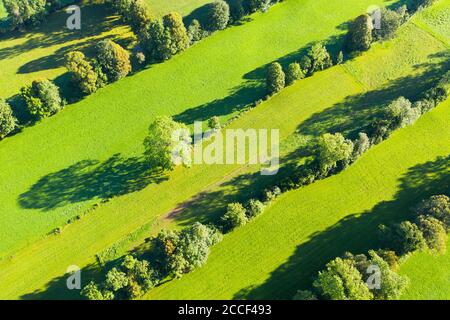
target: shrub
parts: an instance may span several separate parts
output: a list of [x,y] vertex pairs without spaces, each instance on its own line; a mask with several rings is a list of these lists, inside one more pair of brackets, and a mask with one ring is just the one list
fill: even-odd
[[208,10],[206,18],[206,28],[210,31],[214,32],[215,31],[224,29],[227,27],[230,17],[230,8],[227,2],[221,0],[210,4],[208,7]]
[[370,47],[373,40],[372,33],[373,27],[372,18],[367,14],[363,14],[355,19],[351,25],[349,31],[347,35],[346,43],[347,47],[350,51],[367,51]]
[[50,116],[58,112],[62,108],[63,104],[59,91],[59,88],[49,80],[45,79],[33,81],[31,86],[27,86],[22,88],[20,93],[25,102],[30,113],[39,117],[45,117]]
[[93,67],[82,52],[77,51],[73,51],[68,53],[66,57],[66,67],[72,75],[72,81],[76,83],[82,92],[86,94],[90,94],[94,92],[104,84],[102,82],[99,78]]
[[334,64],[338,65],[342,64],[344,61],[344,56],[343,51],[340,51],[338,54],[337,58],[336,56],[336,63]]
[[425,239],[428,247],[432,250],[434,250],[439,253],[444,254],[446,250],[446,244],[447,236],[446,231],[442,222],[431,216],[419,216],[417,224],[418,224],[419,228],[422,232]]
[[213,129],[214,130],[219,130],[221,129],[221,125],[219,117],[215,116],[208,120],[208,124],[209,128]]
[[369,149],[371,145],[370,140],[365,132],[360,132],[358,135],[358,139],[357,139],[353,142],[354,146],[352,158],[353,162],[357,159]]
[[13,26],[16,27],[25,24],[35,25],[41,22],[44,18],[46,14],[46,0],[3,0],[4,7]]
[[264,199],[266,202],[270,202],[272,201],[282,193],[279,187],[273,187],[272,189],[266,190],[265,189],[264,195]]
[[16,128],[17,124],[17,120],[13,115],[12,109],[11,108],[9,104],[4,100],[0,99],[0,140],[7,136],[10,133]]
[[110,40],[103,40],[97,44],[96,49],[96,60],[103,73],[105,74],[109,82],[113,82],[118,80],[128,75],[131,71],[131,65],[130,60],[129,53],[119,45]]
[[255,217],[259,215],[264,212],[265,208],[265,204],[260,201],[255,199],[251,199],[248,204],[247,207],[247,217],[250,219]]
[[421,115],[421,109],[412,108],[412,103],[407,99],[403,97],[400,97],[387,106],[385,114],[386,119],[392,123],[392,129],[402,128],[409,125],[413,124]]
[[243,0],[226,0],[227,4],[229,5],[230,11],[230,21],[234,23],[240,21],[245,15],[245,10],[243,4]]
[[[188,129],[184,124],[178,123],[167,117],[159,117],[150,125],[148,134],[144,141],[144,154],[148,162],[152,167],[164,170],[172,170],[177,165],[182,164],[186,164],[189,162],[191,150],[191,138]],[[179,134],[174,136],[177,131]]]
[[222,223],[223,226],[226,231],[230,231],[234,229],[235,228],[245,225],[247,223],[247,219],[246,212],[242,204],[238,203],[232,203],[227,206],[227,210],[225,214],[223,215],[221,219]]
[[169,35],[170,39],[170,52],[172,56],[184,50],[189,47],[189,38],[187,34],[187,31],[184,25],[182,17],[179,13],[173,12],[168,14],[163,17],[163,24],[166,31]]
[[266,82],[268,94],[272,95],[282,90],[285,86],[285,75],[280,64],[276,62],[269,65]]
[[303,72],[299,63],[290,63],[286,72],[286,84],[289,85],[293,84],[296,80],[302,79],[306,76],[305,75]]
[[111,291],[107,290],[100,290],[98,286],[93,282],[91,281],[89,284],[84,287],[81,291],[81,295],[88,299],[89,300],[112,300],[114,299],[114,295]]
[[340,258],[336,258],[336,259],[328,263],[324,271],[319,272],[317,279],[314,281],[313,285],[324,299],[335,300],[369,300],[374,297],[364,282],[360,273],[352,263],[350,260],[344,260]]
[[253,13],[260,10],[262,11],[266,10],[270,3],[270,0],[244,0],[244,7],[245,11],[249,13]]
[[394,250],[397,254],[402,255],[422,249],[426,247],[426,242],[422,232],[417,225],[408,221],[404,221],[391,227],[387,227],[382,225],[380,227],[381,232],[382,240],[386,247]]

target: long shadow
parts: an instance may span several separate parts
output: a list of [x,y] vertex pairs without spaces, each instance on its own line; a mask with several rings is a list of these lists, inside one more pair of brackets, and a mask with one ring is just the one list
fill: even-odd
[[399,179],[399,190],[393,200],[381,202],[368,211],[354,213],[344,218],[334,225],[322,232],[318,232],[311,235],[308,241],[298,246],[292,256],[284,263],[272,272],[269,279],[261,285],[248,287],[243,289],[235,294],[234,299],[291,299],[297,290],[310,288],[313,279],[328,261],[348,251],[355,253],[361,253],[371,249],[375,249],[380,247],[377,228],[379,224],[387,224],[404,220],[411,217],[410,209],[421,200],[435,194],[450,193],[450,176],[448,170],[450,162],[450,156],[435,158],[437,159],[411,167],[406,174]]
[[325,110],[314,114],[308,119],[298,126],[298,130],[301,134],[318,136],[327,132],[340,132],[349,137],[354,138],[359,131],[364,130],[371,122],[375,118],[380,116],[385,106],[398,97],[403,96],[413,101],[421,98],[422,94],[440,79],[440,78],[450,67],[450,54],[447,50],[436,54],[430,55],[429,60],[435,62],[429,62],[414,66],[418,74],[399,78],[391,81],[385,86],[378,89],[363,93],[346,97],[343,101],[331,106]]
[[95,160],[87,160],[81,161],[67,168],[43,177],[37,182],[26,192],[20,195],[18,199],[18,203],[22,208],[31,209],[39,209],[46,211],[72,203],[76,203],[96,198],[99,199],[107,199],[112,197],[134,192],[141,190],[151,183],[158,183],[167,180],[167,175],[160,171],[150,168],[144,159],[138,157],[124,158],[119,154],[115,154],[104,162],[100,162]]

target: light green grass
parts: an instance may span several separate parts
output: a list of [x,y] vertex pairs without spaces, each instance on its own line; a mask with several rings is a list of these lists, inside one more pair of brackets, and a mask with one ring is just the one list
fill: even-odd
[[1,19],[7,16],[7,14],[3,4],[3,1],[0,1],[0,19]]
[[156,0],[146,0],[153,14],[161,16],[170,12],[177,12],[185,16],[189,14],[196,9],[208,3],[214,2],[211,0],[174,0],[170,1],[164,0],[166,1]]
[[[413,300],[419,299],[424,300],[448,300],[450,296],[450,275],[449,271],[450,261],[450,255],[448,249],[446,254],[442,256],[426,252],[415,253],[401,266],[400,273],[407,275],[410,279],[411,283],[402,298],[402,299]],[[450,248],[450,240],[446,245]]]
[[[302,49],[312,41],[323,39],[341,33],[336,27],[359,13],[367,5],[358,1],[352,6],[334,2],[325,6],[334,14],[324,16],[320,3],[305,2],[292,0],[277,5],[266,14],[256,14],[252,22],[217,33],[169,61],[153,66],[149,69],[105,88],[76,104],[68,106],[65,110],[55,116],[45,120],[0,143],[0,162],[4,164],[1,171],[0,213],[5,229],[1,236],[0,250],[4,253],[30,242],[48,232],[84,210],[99,199],[95,189],[105,189],[94,184],[94,195],[83,194],[83,181],[77,181],[81,174],[71,166],[85,160],[104,162],[116,153],[121,153],[125,159],[142,151],[142,142],[149,124],[156,115],[165,114],[176,115],[192,108],[189,113],[184,113],[182,119],[188,122],[203,119],[213,115],[229,116],[234,110],[264,94],[264,88],[255,86],[261,83],[250,79],[264,77],[264,64]],[[63,195],[57,191],[66,184],[62,179],[60,187],[53,185],[55,189],[38,194],[32,186],[48,175],[68,168],[69,178],[74,189]],[[174,203],[168,199],[167,203]]]
[[426,10],[413,21],[418,25],[423,27],[432,33],[442,41],[448,45],[450,45],[450,3],[448,0],[439,2],[431,8]]
[[[447,156],[450,152],[448,141],[450,137],[450,102],[449,100],[411,126],[398,131],[388,140],[370,150],[356,163],[341,174],[281,196],[271,208],[249,224],[225,236],[223,242],[214,247],[206,265],[182,278],[163,285],[153,290],[147,295],[146,299],[227,299],[238,298],[261,299],[290,299],[298,289],[308,288],[313,278],[326,262],[348,250],[354,252],[364,252],[375,244],[377,224],[404,219],[405,210],[429,194],[441,191],[445,186],[444,179],[448,179],[448,158],[439,161],[438,156]],[[444,283],[440,283],[438,287],[445,290]]]

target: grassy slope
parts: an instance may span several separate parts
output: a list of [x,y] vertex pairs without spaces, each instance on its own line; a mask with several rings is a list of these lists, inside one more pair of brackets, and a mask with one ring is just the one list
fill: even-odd
[[173,1],[150,0],[146,0],[146,1],[150,7],[152,12],[156,15],[160,15],[161,16],[168,13],[173,11],[178,12],[184,15],[190,14],[193,10],[213,1],[209,0],[177,0]]
[[[341,33],[335,27],[360,12],[366,5],[358,0],[358,5],[344,7],[335,2],[326,5],[333,14],[323,16],[322,6],[316,2],[291,0],[281,4],[271,9],[270,13],[254,15],[255,21],[220,32],[171,60],[116,83],[74,105],[69,106],[59,114],[25,130],[20,134],[6,139],[0,143],[0,162],[4,164],[1,171],[0,214],[4,228],[0,245],[2,252],[30,241],[60,225],[69,218],[81,212],[104,195],[95,190],[109,188],[93,183],[91,193],[84,194],[82,189],[87,187],[80,179],[81,173],[70,166],[86,160],[103,162],[119,152],[125,158],[141,153],[141,144],[149,123],[158,114],[179,114],[188,109],[194,109],[182,116],[188,122],[213,115],[226,115],[232,113],[233,109],[264,93],[262,89],[254,90],[254,78],[264,77],[264,72],[260,67],[272,60],[295,52],[312,41]],[[71,182],[68,187],[64,180],[58,180],[48,174],[58,173],[57,178],[67,173]],[[171,198],[154,202],[173,205]],[[103,176],[102,182],[109,183],[108,176]],[[55,188],[41,190],[49,185]],[[40,185],[33,187],[43,177]],[[62,187],[64,194],[58,193]]]

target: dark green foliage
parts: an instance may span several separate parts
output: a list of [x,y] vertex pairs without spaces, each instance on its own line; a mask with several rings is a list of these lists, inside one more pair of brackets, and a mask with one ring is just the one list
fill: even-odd
[[297,80],[303,79],[305,76],[305,74],[303,72],[299,63],[290,63],[288,67],[286,73],[286,85],[290,85],[294,83]]
[[4,100],[0,99],[0,140],[7,136],[10,133],[15,129],[17,125],[17,121],[15,117],[13,115],[12,110],[9,104]]
[[244,0],[226,0],[227,4],[229,5],[230,11],[230,21],[234,23],[239,21],[246,15],[245,10],[243,4]]
[[195,19],[193,19],[187,30],[187,34],[191,45],[199,41],[205,37],[206,36],[205,33],[207,33],[203,30],[199,21]]
[[82,289],[80,294],[84,297],[89,300],[112,300],[114,299],[114,295],[111,291],[107,290],[102,290],[92,281]]
[[351,51],[367,51],[370,47],[373,40],[372,34],[373,26],[372,19],[367,13],[356,18],[351,25],[348,33],[346,42],[347,48]]
[[411,0],[410,2],[409,0],[409,5],[410,11],[414,12],[420,9],[420,8],[424,8],[429,6],[433,4],[436,0]]
[[30,113],[41,118],[50,116],[58,112],[63,106],[63,102],[60,95],[58,87],[49,80],[46,79],[34,80],[31,86],[26,86],[22,88],[20,93],[25,102]]
[[415,214],[418,216],[429,216],[433,217],[443,223],[447,231],[450,231],[450,198],[445,195],[435,195],[423,201],[419,204],[415,210]]
[[245,208],[239,203],[232,203],[227,206],[227,210],[225,214],[221,217],[221,223],[225,231],[230,231],[236,228],[246,224],[248,219],[247,220],[246,212]]
[[101,69],[102,73],[106,75],[108,82],[113,82],[118,80],[128,75],[131,71],[131,65],[129,53],[119,45],[110,40],[103,40],[98,43],[95,48],[96,54],[96,63]]
[[344,161],[349,160],[353,152],[354,147],[352,141],[345,139],[340,133],[332,134],[326,133],[319,138],[317,145],[317,158],[320,164],[320,168],[324,171],[328,171],[336,166],[338,161]]
[[266,83],[267,87],[267,91],[269,95],[272,95],[279,92],[280,91],[285,87],[285,75],[281,66],[279,63],[276,62],[269,65],[267,75]]
[[221,125],[219,117],[215,116],[208,120],[208,124],[209,128],[213,129],[214,130],[219,130],[221,129]]
[[311,291],[307,290],[299,290],[297,292],[293,298],[293,300],[318,300],[316,295]]
[[315,73],[313,72],[324,70],[332,66],[333,64],[331,57],[327,49],[323,44],[319,43],[317,43],[310,48],[307,54],[307,55],[311,62],[311,66],[309,70],[309,74]]
[[265,11],[268,7],[271,1],[269,0],[244,0],[243,5],[245,11],[249,13],[253,13],[257,11]]
[[108,1],[125,22],[129,24],[131,28],[136,35],[140,34],[144,29],[148,27],[153,17],[152,16],[145,0],[108,0]]
[[94,68],[90,62],[88,61],[83,53],[78,51],[73,51],[68,53],[66,57],[66,67],[72,75],[72,81],[77,84],[81,91],[86,94],[90,94],[96,91],[100,87],[105,83],[99,78],[99,74],[95,72]]
[[319,272],[317,279],[314,281],[313,285],[323,299],[334,300],[369,300],[373,298],[373,296],[369,289],[364,282],[361,274],[351,261],[346,259],[336,258],[336,259],[328,263],[324,271]]
[[246,207],[246,212],[248,219],[251,219],[263,213],[265,209],[265,204],[260,201],[255,199],[250,199]]
[[224,1],[219,0],[209,5],[206,20],[206,27],[209,31],[213,32],[219,30],[225,29],[227,27],[230,17],[230,9],[228,3]]

